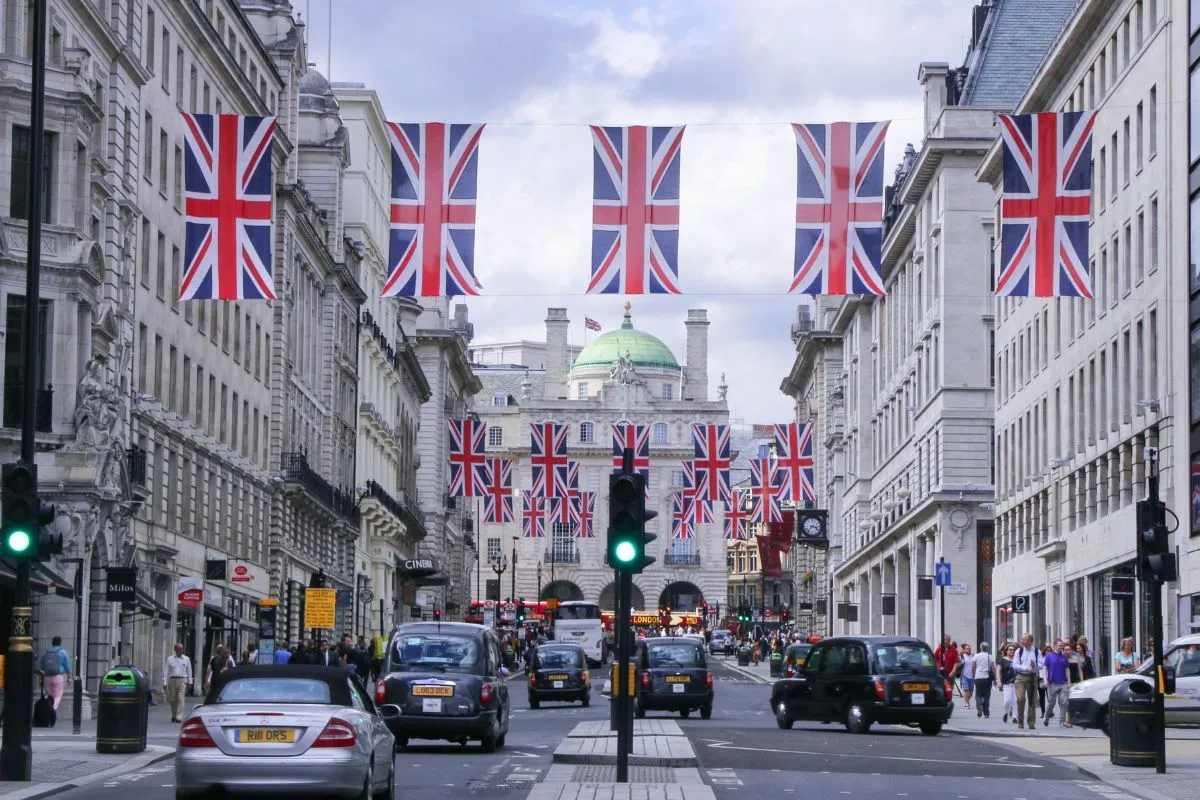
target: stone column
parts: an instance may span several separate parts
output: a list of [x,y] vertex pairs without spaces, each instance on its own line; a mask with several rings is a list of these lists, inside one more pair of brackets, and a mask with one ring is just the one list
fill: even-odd
[[687,313],[686,328],[686,363],[684,368],[686,380],[683,392],[683,399],[687,400],[704,401],[708,399],[708,329],[709,323],[706,309],[689,309]]

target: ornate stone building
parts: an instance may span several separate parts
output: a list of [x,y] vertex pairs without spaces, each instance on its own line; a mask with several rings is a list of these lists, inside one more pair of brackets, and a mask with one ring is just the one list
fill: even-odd
[[[665,604],[679,611],[726,598],[725,546],[722,539],[722,514],[717,509],[713,524],[697,525],[695,540],[671,540],[671,494],[682,485],[682,461],[693,458],[691,423],[729,423],[724,385],[718,387],[718,400],[708,399],[707,314],[702,308],[687,311],[687,363],[681,366],[669,348],[657,337],[634,328],[628,303],[622,326],[596,338],[575,355],[567,341],[570,322],[565,308],[547,309],[544,366],[475,364],[483,387],[475,406],[481,420],[488,424],[487,453],[514,459],[514,523],[483,523],[479,565],[475,573],[473,590],[480,596],[595,600],[610,610],[613,603],[612,571],[604,564],[607,521],[607,477],[612,468],[612,424],[624,422],[649,426],[651,457],[650,506],[659,516],[649,524],[659,538],[653,546],[657,562],[635,579],[634,602],[639,609],[656,609]],[[579,463],[579,488],[597,494],[592,539],[579,539],[571,526],[547,520],[544,539],[521,538],[521,491],[531,488],[530,447],[531,423],[548,421],[567,425],[569,458]],[[491,565],[503,555],[509,573],[497,576]],[[506,345],[483,345],[480,350],[506,350]]]

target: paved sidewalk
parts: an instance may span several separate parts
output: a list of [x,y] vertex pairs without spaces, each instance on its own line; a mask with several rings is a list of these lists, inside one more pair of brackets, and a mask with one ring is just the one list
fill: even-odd
[[74,741],[34,742],[32,782],[0,782],[0,796],[7,800],[29,800],[46,797],[80,787],[95,783],[169,759],[174,755],[174,747],[151,745],[144,752],[136,754],[104,755],[96,753],[94,738],[80,737]]

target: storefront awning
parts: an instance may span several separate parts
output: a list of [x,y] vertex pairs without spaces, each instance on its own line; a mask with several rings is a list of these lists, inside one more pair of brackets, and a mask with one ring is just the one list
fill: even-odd
[[[41,563],[33,563],[31,567],[31,589],[46,595],[52,591],[59,596],[69,598],[74,598],[74,588],[72,583],[66,580],[51,568]],[[15,586],[16,580],[16,565],[7,558],[0,558],[0,584],[7,586]]]
[[155,617],[161,620],[169,622],[172,618],[170,610],[165,607],[146,592],[140,588],[136,589],[137,604],[139,611],[151,617]]

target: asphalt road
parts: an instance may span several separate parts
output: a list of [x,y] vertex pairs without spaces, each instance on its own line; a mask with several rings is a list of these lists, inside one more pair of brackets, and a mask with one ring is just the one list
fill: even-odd
[[[720,800],[785,799],[794,793],[808,800],[835,800],[840,797],[936,800],[1135,800],[1132,796],[1095,784],[1069,766],[990,741],[949,734],[929,738],[903,728],[877,727],[867,736],[851,736],[841,726],[799,723],[790,731],[779,730],[766,707],[769,687],[724,667],[720,658],[713,661],[716,695],[712,720],[682,719],[675,715],[698,754],[702,774]],[[522,674],[512,683],[513,715],[506,747],[493,754],[480,753],[478,746],[419,741],[396,755],[397,796],[409,800],[439,800],[464,795],[511,800],[523,800],[532,784],[541,780],[550,766],[553,749],[578,722],[607,719],[608,705],[599,692],[604,676],[596,670],[591,708],[549,702],[536,711],[528,710]],[[173,766],[171,760],[57,796],[74,800],[167,800],[174,797]],[[650,718],[672,715],[650,712]]]

